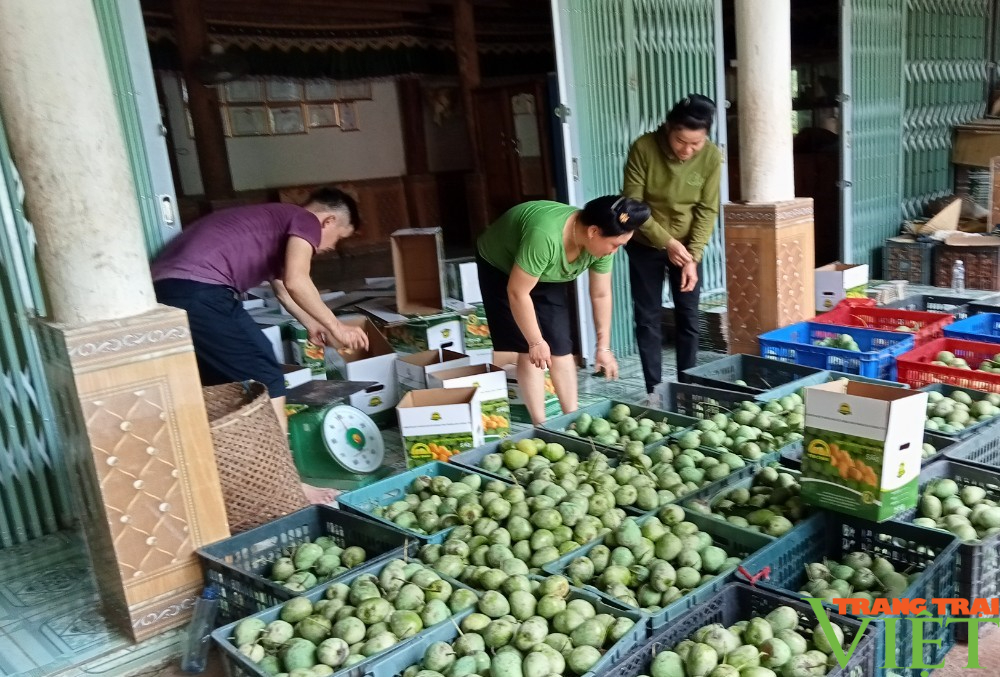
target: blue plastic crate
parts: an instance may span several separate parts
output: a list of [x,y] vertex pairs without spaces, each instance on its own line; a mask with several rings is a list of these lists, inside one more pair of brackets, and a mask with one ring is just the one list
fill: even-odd
[[[258,527],[203,547],[197,551],[208,582],[216,584],[220,592],[219,625],[230,622],[279,604],[300,594],[268,579],[267,575],[274,561],[281,557],[284,549],[324,536],[331,537],[340,547],[359,546],[365,550],[367,557],[364,567],[396,555],[397,551],[409,544],[416,547],[419,543],[397,528],[383,525],[366,517],[322,505],[314,505]],[[337,582],[352,572],[346,572],[328,582]]]
[[[896,374],[895,358],[914,348],[914,336],[898,332],[889,332],[808,322],[802,322],[768,332],[759,336],[761,357],[783,360],[817,368],[843,372],[873,378],[895,380]],[[853,337],[861,352],[812,345],[813,341],[847,333]]]
[[[945,327],[944,332],[944,337],[973,341],[1000,343],[1000,312],[989,312],[976,314]],[[1000,347],[997,352],[1000,353]]]
[[[219,649],[228,677],[268,677],[267,674],[245,656],[241,654],[231,641],[232,633],[240,619],[217,629],[211,633],[212,640]],[[474,609],[467,609],[398,643],[385,652],[371,656],[351,667],[337,670],[334,674],[340,677],[361,677],[369,674],[372,667],[379,659],[400,650],[411,644],[424,645],[424,637],[429,633],[444,627],[452,627],[457,620],[471,614]],[[304,595],[313,603],[323,599],[327,588],[336,583],[350,584],[359,576],[366,574],[378,575],[386,565],[386,560],[357,568],[347,576],[337,581],[331,581]],[[249,616],[269,623],[279,618],[281,606],[278,605]],[[448,582],[454,590],[460,589],[473,590],[460,582],[437,572],[440,577]],[[403,554],[400,549],[399,556]]]
[[340,495],[337,499],[339,505],[344,509],[356,513],[385,524],[425,543],[442,543],[453,527],[449,527],[428,535],[400,527],[390,521],[371,513],[374,508],[380,506],[387,506],[405,496],[408,488],[416,478],[423,476],[433,477],[444,476],[455,482],[469,474],[480,475],[486,481],[500,481],[506,484],[510,483],[495,477],[485,475],[467,468],[436,461],[421,466],[398,475],[391,476],[370,485]]
[[[766,359],[755,355],[735,354],[683,371],[690,383],[755,395],[759,395],[775,388],[821,372],[815,368],[773,359]],[[735,383],[738,379],[747,382],[746,386]]]
[[[615,601],[610,601],[582,589],[571,587],[567,600],[583,599],[593,604],[599,614],[608,614],[615,617],[627,617],[635,621],[635,626],[623,637],[604,653],[593,669],[582,677],[602,677],[633,650],[647,640],[650,633],[648,616]],[[399,677],[408,667],[420,663],[429,645],[435,642],[452,642],[461,634],[457,623],[438,627],[426,634],[420,643],[412,643],[397,651],[391,652],[371,665],[369,674],[378,677]]]
[[[686,612],[606,672],[602,677],[637,677],[650,674],[651,661],[658,652],[671,649],[707,625],[716,623],[729,627],[740,621],[756,617],[763,617],[779,606],[790,606],[798,612],[800,623],[796,630],[804,637],[809,638],[819,621],[809,604],[801,600],[771,591],[752,587],[742,583],[729,583],[702,603]],[[845,668],[837,667],[826,673],[827,677],[869,677],[875,673],[877,632],[870,625],[864,632]],[[847,648],[862,629],[861,621],[831,612],[829,620],[843,629]]]
[[[758,585],[796,596],[807,580],[805,566],[810,563],[841,559],[849,552],[862,551],[888,559],[897,569],[920,570],[920,574],[900,598],[956,598],[959,592],[957,573],[959,542],[951,534],[893,521],[875,523],[824,510],[807,519],[754,558],[756,568],[770,567],[770,579]],[[940,646],[930,644],[924,645],[924,659],[927,664],[937,663],[955,643],[954,625],[927,624],[924,628],[924,639],[941,641]],[[896,623],[896,655],[898,665],[910,664],[912,656],[912,625],[904,621]],[[879,640],[876,656],[876,677],[886,676],[884,620],[878,620]],[[888,671],[909,677],[920,677],[920,670],[899,668]]]
[[908,385],[882,379],[870,378],[858,375],[834,371],[825,371],[818,374],[812,375],[766,392],[758,397],[762,402],[790,395],[805,387],[818,385],[845,378],[852,381],[897,388],[908,388]]
[[[631,410],[634,418],[648,418],[657,423],[663,421],[686,430],[696,424],[697,420],[671,412],[654,409],[632,402],[626,402],[618,400],[603,400],[582,408],[575,412],[554,417],[542,424],[543,429],[565,435],[565,431],[579,416],[585,413],[595,417],[606,418],[613,407],[622,404],[628,406]],[[646,445],[646,449],[659,446],[660,440]],[[680,431],[667,436],[668,439],[680,434]]]
[[[722,548],[731,556],[743,557],[742,567],[753,574],[765,565],[758,563],[759,551],[773,543],[775,539],[744,530],[684,508],[685,519],[697,525],[699,529],[711,535],[714,544]],[[732,568],[719,573],[714,579],[698,587],[658,612],[650,614],[652,629],[656,630],[673,621],[686,610],[705,601],[730,581],[736,569]],[[591,542],[542,567],[546,573],[564,575],[565,570],[576,558],[585,556],[595,547],[606,540],[602,537]],[[610,602],[621,603],[594,586],[584,584],[583,589]],[[640,525],[654,516],[650,514],[636,519]]]
[[[993,599],[1000,596],[1000,533],[973,543],[961,542],[958,549],[958,598],[967,600],[978,599]],[[942,460],[922,468],[919,478],[921,495],[929,481],[941,478],[949,478],[964,486],[968,485],[980,487],[986,491],[988,500],[1000,501],[1000,470],[991,471],[948,460]],[[964,642],[968,639],[968,625],[956,624],[957,641]],[[909,522],[919,516],[918,509],[913,509],[897,517],[898,521]],[[989,626],[981,626],[981,633],[986,630]]]
[[[504,440],[486,444],[454,456],[449,459],[449,463],[466,468],[490,477],[511,481],[503,476],[484,469],[479,465],[488,454],[498,453],[500,445],[505,441],[512,441],[516,442],[522,439],[541,439],[548,443],[559,443],[569,452],[574,452],[584,461],[594,450],[604,453],[615,450],[593,444],[589,438],[577,438],[541,428],[533,428],[512,435]],[[609,455],[609,461],[612,466],[617,465],[617,460],[613,455]]]

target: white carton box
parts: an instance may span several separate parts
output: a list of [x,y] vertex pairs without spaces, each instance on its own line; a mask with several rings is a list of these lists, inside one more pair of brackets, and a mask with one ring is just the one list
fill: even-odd
[[468,305],[474,305],[482,302],[482,298],[478,275],[478,266],[474,258],[446,260],[446,274],[447,292],[449,296]]
[[435,460],[447,461],[453,455],[481,446],[484,442],[481,406],[476,388],[415,390],[405,394],[397,407],[397,415],[403,444],[407,454],[407,467],[416,467]]
[[280,326],[274,325],[268,326],[260,326],[261,330],[271,345],[276,359],[280,363],[286,362],[285,347],[282,338],[282,331]]
[[[521,388],[517,378],[517,365],[503,365],[507,378],[508,396],[511,414],[511,420],[515,422],[531,424],[531,419],[521,394]],[[545,384],[544,412],[546,420],[562,413],[560,404],[556,394],[548,371],[546,371],[544,380]]]
[[429,350],[409,355],[402,355],[397,358],[396,367],[397,378],[402,392],[429,388],[428,375],[434,372],[471,364],[470,358],[464,354],[448,350]]
[[845,298],[865,298],[867,285],[869,280],[869,266],[865,264],[856,265],[852,264],[833,263],[815,269],[815,300],[816,312],[825,312],[830,310]]
[[804,502],[876,522],[884,521],[916,506],[928,393],[848,381],[835,381],[805,388],[805,412],[804,451],[802,459],[801,493]]
[[374,387],[350,396],[350,404],[367,414],[372,415],[390,411],[397,403],[399,398],[395,367],[396,355],[386,340],[378,331],[372,322],[366,318],[355,316],[340,318],[343,323],[364,328],[369,340],[368,350],[351,350],[339,345],[326,348],[325,353],[327,367],[334,375],[338,375],[345,380],[377,383]]
[[428,374],[427,380],[429,388],[462,388],[473,387],[478,388],[478,398],[481,404],[484,433],[487,442],[510,436],[510,405],[508,395],[506,371],[491,364],[483,364],[445,369]]
[[291,389],[305,384],[312,380],[312,374],[309,368],[297,365],[282,364],[281,366],[284,373],[284,381],[286,389]]

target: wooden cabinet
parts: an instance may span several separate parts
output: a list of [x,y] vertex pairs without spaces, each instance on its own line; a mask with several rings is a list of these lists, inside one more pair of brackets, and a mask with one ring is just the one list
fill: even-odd
[[550,142],[547,125],[547,105],[543,80],[522,83],[480,87],[474,96],[477,134],[486,186],[486,197],[490,219],[494,219],[512,206],[525,201],[541,199],[554,199]]

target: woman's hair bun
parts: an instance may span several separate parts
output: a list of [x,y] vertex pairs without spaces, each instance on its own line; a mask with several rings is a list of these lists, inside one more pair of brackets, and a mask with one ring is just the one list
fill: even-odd
[[605,237],[616,237],[635,230],[642,226],[650,217],[651,211],[648,205],[643,201],[622,196],[610,195],[597,198],[588,202],[584,207],[582,211],[581,221],[588,226],[597,226]]
[[702,129],[708,131],[712,126],[716,112],[716,106],[713,100],[703,95],[693,93],[688,95],[676,103],[667,116],[667,122],[670,127],[681,127],[694,130]]

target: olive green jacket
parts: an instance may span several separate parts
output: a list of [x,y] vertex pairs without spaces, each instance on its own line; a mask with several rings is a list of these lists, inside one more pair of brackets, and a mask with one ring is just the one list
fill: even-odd
[[723,156],[721,150],[710,141],[688,161],[680,162],[669,148],[665,126],[655,131],[641,136],[631,146],[624,171],[623,196],[645,201],[651,208],[651,217],[633,237],[636,241],[658,249],[664,249],[672,238],[683,242],[696,261],[700,261],[714,229],[719,210]]

